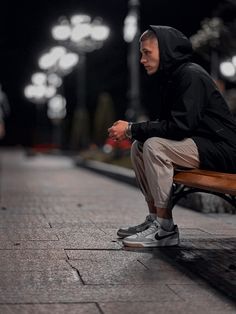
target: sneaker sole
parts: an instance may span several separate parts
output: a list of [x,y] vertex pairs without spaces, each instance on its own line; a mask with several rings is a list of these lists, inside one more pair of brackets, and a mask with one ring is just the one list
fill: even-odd
[[179,240],[173,239],[174,240],[163,241],[158,243],[156,242],[152,243],[148,243],[134,242],[123,241],[124,246],[133,247],[139,247],[143,248],[152,247],[164,247],[179,246],[180,242]]

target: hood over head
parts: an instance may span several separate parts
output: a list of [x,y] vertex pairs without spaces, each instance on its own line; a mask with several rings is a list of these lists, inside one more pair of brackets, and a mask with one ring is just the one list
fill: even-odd
[[176,29],[168,26],[162,26],[150,25],[150,29],[156,34],[158,40],[160,55],[160,67],[158,71],[159,74],[164,72],[167,73],[173,70],[181,64],[189,60],[192,54],[192,47],[191,43],[186,36]]

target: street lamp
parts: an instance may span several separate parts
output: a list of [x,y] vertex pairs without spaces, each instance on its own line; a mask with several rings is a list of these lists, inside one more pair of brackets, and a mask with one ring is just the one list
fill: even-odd
[[[201,23],[201,29],[195,34],[190,37],[191,42],[194,50],[200,52],[205,58],[210,59],[211,67],[211,74],[214,79],[218,79],[218,72],[219,60],[218,47],[220,43],[221,39],[221,34],[225,27],[223,21],[218,17],[214,17],[210,19],[208,18],[204,19]],[[210,48],[209,52],[206,48]]]
[[69,19],[63,17],[59,19],[59,24],[54,26],[52,29],[52,34],[53,38],[67,47],[71,50],[79,54],[80,58],[80,61],[78,69],[78,87],[79,85],[78,94],[78,100],[80,108],[84,108],[86,104],[86,96],[85,91],[86,87],[85,83],[86,77],[86,53],[91,52],[102,47],[104,41],[108,38],[110,31],[108,27],[102,23],[102,19],[97,17],[93,21],[89,15],[76,14],[78,15],[74,15]]
[[37,104],[42,104],[46,102],[56,94],[57,89],[61,86],[62,82],[61,76],[63,76],[71,72],[72,70],[77,64],[79,60],[78,54],[73,53],[66,50],[65,47],[57,46],[52,48],[47,52],[42,55],[39,59],[38,63],[40,68],[43,72],[37,72],[32,75],[31,79],[31,83],[26,86],[24,90],[24,94],[26,98]]
[[[79,63],[77,69],[78,88],[76,88],[77,96],[77,105],[75,110],[74,117],[82,117],[78,119],[84,119],[88,118],[86,111],[86,55],[88,53],[101,48],[108,37],[110,32],[110,28],[103,23],[101,18],[97,17],[93,19],[88,15],[82,14],[72,15],[71,18],[62,17],[59,19],[59,23],[52,28],[52,37],[62,45],[69,48],[70,50],[79,54]],[[72,144],[73,148],[76,149],[80,146],[82,147],[87,146],[88,140],[88,129],[82,131],[83,135],[73,134],[71,135],[76,139],[72,139],[72,142],[77,144]],[[82,124],[86,127],[88,121],[75,121],[75,124]],[[78,125],[77,127],[74,129],[78,129]],[[73,126],[72,128],[72,134],[73,132]]]

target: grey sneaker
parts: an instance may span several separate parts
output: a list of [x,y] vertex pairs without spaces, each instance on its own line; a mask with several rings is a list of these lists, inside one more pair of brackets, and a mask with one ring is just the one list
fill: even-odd
[[157,221],[155,220],[148,229],[145,230],[134,235],[126,237],[123,241],[124,246],[135,247],[156,247],[171,246],[175,246],[179,245],[179,232],[178,227],[179,226],[175,225],[172,231],[167,231],[161,228],[161,227]]
[[135,226],[124,227],[120,228],[117,232],[117,235],[121,238],[125,238],[125,237],[133,235],[139,232],[141,232],[147,229],[151,225],[154,220],[154,218],[150,215],[148,215],[143,223],[140,224]]

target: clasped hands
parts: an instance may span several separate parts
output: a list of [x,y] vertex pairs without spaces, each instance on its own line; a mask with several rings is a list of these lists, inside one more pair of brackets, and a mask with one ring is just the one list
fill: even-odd
[[119,120],[115,122],[114,123],[108,130],[109,137],[116,141],[121,141],[127,138],[126,135],[126,131],[128,126],[128,122],[127,121]]

